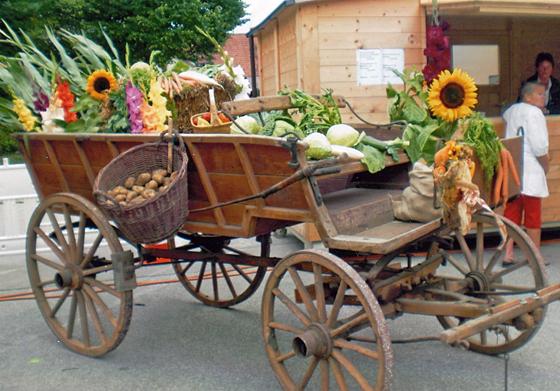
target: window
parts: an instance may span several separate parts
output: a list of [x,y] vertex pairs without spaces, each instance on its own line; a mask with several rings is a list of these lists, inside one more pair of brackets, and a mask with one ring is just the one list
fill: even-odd
[[470,76],[474,78],[476,84],[481,85],[500,85],[499,64],[499,45],[452,45],[452,66],[455,68],[460,68],[467,72]]

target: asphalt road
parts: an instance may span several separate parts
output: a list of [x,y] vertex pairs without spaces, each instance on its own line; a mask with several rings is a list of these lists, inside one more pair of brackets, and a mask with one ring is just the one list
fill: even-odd
[[[260,311],[262,288],[247,301],[229,310],[217,309],[200,304],[178,283],[137,288],[134,292],[134,310],[130,329],[123,343],[114,351],[99,359],[83,357],[68,350],[58,343],[41,316],[34,300],[0,302],[0,391],[120,390],[172,390],[215,391],[280,390],[279,386],[265,354],[261,337]],[[439,341],[394,345],[394,390],[505,390],[504,359],[486,356],[447,346]],[[560,308],[556,302],[550,306],[544,325],[536,336],[522,348],[510,355],[508,372],[509,390],[560,390],[560,343],[558,337],[560,326]],[[435,318],[407,315],[389,322],[391,337],[397,339],[439,334],[441,328]],[[0,259],[0,296],[29,288],[23,259]],[[545,245],[542,253],[553,262],[549,268],[549,281],[560,282],[560,245]],[[273,255],[284,256],[302,246],[292,237],[273,239]],[[169,266],[139,270],[138,279],[170,278],[174,276]]]

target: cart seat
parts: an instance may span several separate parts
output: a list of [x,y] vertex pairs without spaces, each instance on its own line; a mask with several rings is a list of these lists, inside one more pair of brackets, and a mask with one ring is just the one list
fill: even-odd
[[385,254],[400,248],[430,234],[442,225],[440,219],[425,223],[401,221],[394,219],[391,202],[391,197],[399,197],[401,190],[357,188],[351,188],[325,195],[324,202],[337,233],[327,241],[330,248]]

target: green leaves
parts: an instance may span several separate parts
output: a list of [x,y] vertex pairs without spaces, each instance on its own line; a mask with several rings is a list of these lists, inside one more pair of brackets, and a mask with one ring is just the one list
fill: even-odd
[[366,156],[360,161],[366,165],[370,173],[374,173],[382,170],[385,166],[385,153],[371,146],[361,143],[354,147],[361,152]]

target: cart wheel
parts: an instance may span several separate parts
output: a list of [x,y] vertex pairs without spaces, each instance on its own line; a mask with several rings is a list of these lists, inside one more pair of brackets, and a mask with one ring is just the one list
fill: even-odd
[[62,343],[75,352],[89,356],[101,356],[117,347],[124,338],[130,322],[132,310],[132,292],[119,292],[113,288],[113,275],[110,254],[122,251],[122,247],[113,229],[99,209],[92,203],[79,195],[64,193],[49,196],[41,202],[31,217],[27,233],[27,248],[26,261],[31,286],[40,310],[49,327]]
[[272,272],[265,286],[262,304],[262,324],[266,353],[277,378],[284,389],[291,390],[306,388],[328,390],[331,383],[335,389],[347,390],[357,386],[364,390],[384,390],[389,388],[393,357],[390,338],[383,313],[371,290],[357,272],[340,258],[325,252],[314,250],[303,250],[289,256],[278,263]]
[[[226,308],[241,303],[250,297],[259,287],[265,276],[267,267],[263,266],[249,266],[220,262],[207,256],[217,253],[243,255],[248,254],[230,245],[230,239],[221,237],[195,236],[189,238],[190,242],[188,248],[189,253],[199,253],[202,260],[194,260],[184,263],[173,264],[173,268],[180,282],[193,296],[205,304],[213,307]],[[270,253],[270,246],[269,235],[260,238],[260,257],[268,257]],[[170,248],[174,248],[176,239],[172,238],[168,244]]]
[[[544,271],[544,263],[538,251],[530,239],[522,229],[508,219],[503,219],[507,229],[508,237],[512,239],[517,247],[516,254],[518,261],[514,266],[503,268],[501,264],[505,254],[505,248],[501,250],[496,249],[484,251],[484,232],[488,230],[497,230],[497,224],[494,218],[485,212],[473,215],[473,222],[475,226],[472,231],[476,239],[476,247],[472,252],[461,233],[455,233],[455,237],[461,248],[465,260],[455,258],[452,254],[444,254],[457,280],[468,277],[472,282],[467,290],[462,293],[477,300],[481,299],[493,305],[497,305],[506,301],[532,296],[534,292],[546,286],[546,279]],[[492,355],[496,355],[510,352],[522,346],[534,336],[540,327],[545,315],[546,307],[533,312],[525,325],[506,323],[498,325],[468,339],[469,349],[481,353]],[[463,318],[439,316],[438,320],[446,328],[454,327],[468,320]]]

